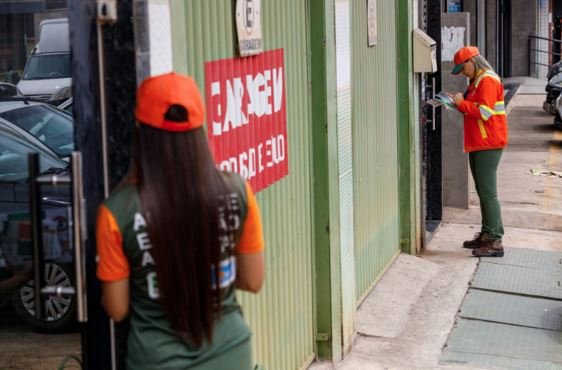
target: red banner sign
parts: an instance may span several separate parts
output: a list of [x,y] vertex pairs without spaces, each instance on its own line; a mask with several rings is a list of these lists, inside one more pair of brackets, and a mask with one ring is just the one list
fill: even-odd
[[236,172],[249,180],[255,193],[278,181],[288,174],[288,149],[286,123],[285,73],[283,49],[272,50],[252,57],[226,59],[205,63],[205,83],[207,114],[207,128],[211,146],[215,160],[221,169]]

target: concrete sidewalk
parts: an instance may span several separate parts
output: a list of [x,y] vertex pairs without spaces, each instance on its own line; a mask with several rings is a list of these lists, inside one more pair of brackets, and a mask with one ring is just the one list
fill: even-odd
[[[443,222],[424,252],[418,256],[400,255],[360,307],[357,316],[357,334],[351,351],[335,368],[352,370],[365,369],[467,369],[490,368],[472,363],[461,364],[447,364],[442,361],[443,349],[458,319],[457,314],[478,266],[479,259],[471,257],[471,251],[461,248],[462,242],[479,230],[480,218],[477,197],[471,180],[470,209],[445,209]],[[562,171],[562,134],[553,130],[552,117],[543,112],[541,107],[544,96],[537,93],[538,89],[526,87],[526,80],[521,80],[521,88],[509,105],[510,146],[504,153],[499,171],[499,192],[506,229],[504,244],[505,248],[529,248],[543,251],[562,252],[562,178],[555,174]],[[334,369],[329,363],[315,363],[309,368],[316,370]],[[521,361],[520,369],[528,369]],[[530,81],[533,88],[537,81]],[[521,94],[528,90],[533,94]]]

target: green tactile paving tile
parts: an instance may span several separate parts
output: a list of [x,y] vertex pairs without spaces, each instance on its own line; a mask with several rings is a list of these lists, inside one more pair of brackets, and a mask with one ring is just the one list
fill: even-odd
[[538,298],[534,298],[502,293],[482,291],[475,289],[470,289],[461,307],[459,314],[460,317],[514,325],[524,326],[542,329],[557,330],[562,330],[562,301],[558,301]]
[[471,285],[474,288],[504,292],[557,299],[562,299],[562,287],[558,284],[562,275],[556,271],[550,270],[536,269],[507,265],[502,265],[491,263],[481,263],[478,268],[474,279]]
[[452,356],[457,353],[463,353],[463,361],[480,356],[498,356],[518,360],[534,361],[558,364],[559,368],[562,369],[562,340],[561,333],[556,331],[530,328],[472,320],[460,319],[451,334],[447,343],[447,355],[442,357],[449,362],[457,361]]
[[446,348],[441,358],[441,363],[445,365],[456,365],[463,366],[463,368],[470,367],[475,367],[489,369],[501,369],[524,370],[558,370],[562,369],[562,365],[550,362],[542,361],[537,361],[515,358],[504,357],[495,355],[483,355],[466,353],[451,351]]
[[505,251],[504,257],[500,258],[482,258],[480,262],[484,263],[504,265],[509,265],[537,269],[562,271],[562,253],[558,252],[550,252],[527,249],[511,248],[506,248]]

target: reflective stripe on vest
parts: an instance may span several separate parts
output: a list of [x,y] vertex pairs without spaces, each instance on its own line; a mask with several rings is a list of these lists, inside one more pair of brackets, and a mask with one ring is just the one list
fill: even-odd
[[501,83],[501,80],[499,76],[492,71],[488,70],[478,76],[474,84],[474,86],[476,89],[484,77],[490,77]]
[[[479,105],[479,109],[482,119],[478,120],[478,124],[482,138],[487,140],[488,136],[483,121],[488,121],[492,116],[497,115],[505,115],[505,101],[496,101],[493,108],[483,105]],[[501,83],[500,77],[492,71],[488,70],[479,75],[476,80],[474,84],[474,88],[477,88],[481,81],[486,77],[492,78],[498,82]]]
[[[480,105],[479,108],[482,120],[487,121],[491,116],[496,115],[505,115],[505,105],[504,101],[497,101],[492,108],[485,105]],[[485,77],[489,77],[501,83],[500,77],[492,71],[488,70],[480,74],[477,78],[474,84],[474,87],[477,88],[480,83]]]
[[489,138],[488,137],[487,133],[485,129],[484,124],[482,120],[478,120],[478,124],[482,138],[485,139]]
[[479,108],[481,116],[484,121],[487,121],[491,116],[496,115],[505,115],[505,102],[503,101],[499,101],[494,104],[494,108],[493,109],[485,105],[479,105]]
[[482,119],[479,119],[478,122],[479,128],[483,139],[486,139],[488,137],[484,127],[483,121],[488,121],[489,118],[495,115],[505,115],[505,105],[504,101],[496,102],[493,109],[485,105],[480,105],[479,108]]

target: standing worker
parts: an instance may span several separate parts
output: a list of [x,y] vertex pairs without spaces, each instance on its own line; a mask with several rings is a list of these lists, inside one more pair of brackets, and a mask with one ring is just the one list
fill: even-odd
[[146,79],[138,89],[135,115],[137,122],[133,159],[134,178],[111,195],[99,208],[96,229],[97,246],[99,258],[97,276],[102,282],[102,305],[112,319],[119,321],[130,315],[130,331],[128,335],[127,368],[137,370],[160,370],[183,369],[212,370],[217,369],[252,370],[250,339],[251,335],[235,296],[235,288],[257,293],[261,288],[264,278],[263,236],[258,206],[249,184],[236,174],[223,172],[217,169],[211,155],[203,126],[204,105],[196,84],[190,77],[171,73]]
[[464,149],[469,155],[469,162],[477,193],[479,197],[482,220],[481,231],[475,234],[475,239],[463,242],[463,248],[473,249],[472,254],[478,257],[502,257],[504,253],[502,242],[504,231],[497,191],[497,171],[503,150],[508,141],[508,132],[504,98],[504,90],[501,80],[484,57],[480,55],[478,48],[471,46],[466,46],[457,51],[454,57],[455,66],[451,72],[456,75],[460,73],[469,78],[470,83],[466,92],[454,94],[453,98],[458,110],[464,114]]

